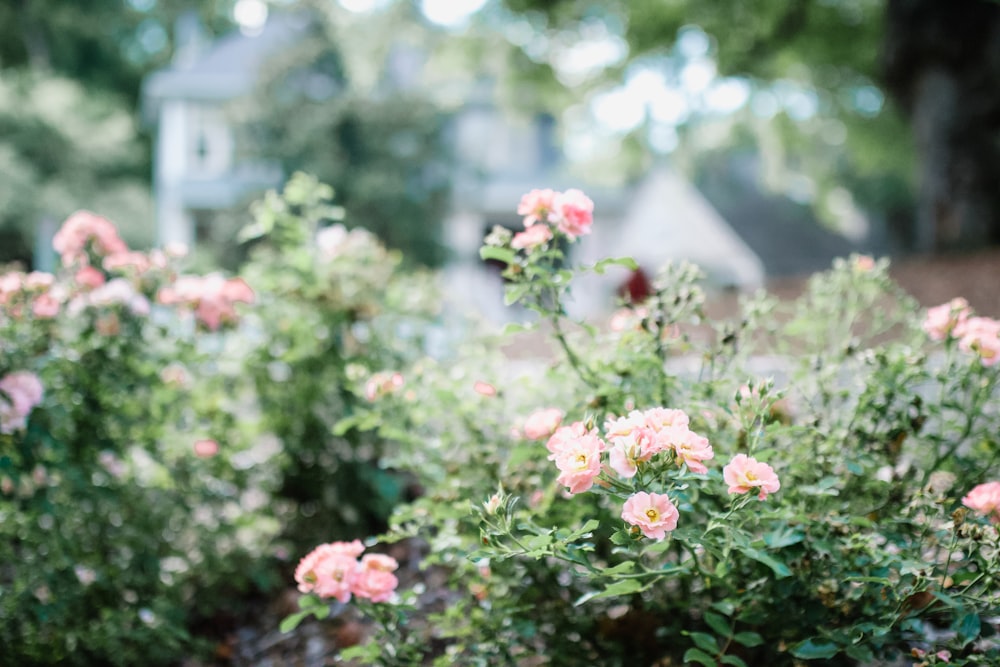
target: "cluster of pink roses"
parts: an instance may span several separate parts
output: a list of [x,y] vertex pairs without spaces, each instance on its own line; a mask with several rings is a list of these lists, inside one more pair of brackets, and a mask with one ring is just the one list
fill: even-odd
[[252,304],[255,299],[254,293],[247,283],[240,278],[227,279],[217,273],[204,276],[181,276],[171,285],[160,289],[157,295],[157,302],[166,305],[182,305],[192,309],[198,321],[211,331],[216,331],[224,324],[234,323],[238,318],[235,307],[236,303]]
[[510,246],[516,249],[532,249],[549,241],[554,236],[550,224],[572,241],[579,237],[590,233],[593,220],[593,202],[581,190],[571,189],[561,193],[550,189],[535,189],[523,196],[517,210],[518,214],[524,216],[523,222],[526,229],[514,236]]
[[989,518],[992,523],[1000,525],[1000,481],[992,481],[975,486],[961,501],[967,507]]
[[35,374],[28,371],[19,371],[6,374],[0,381],[0,433],[9,434],[22,429],[26,426],[28,414],[41,402],[43,395],[43,387],[39,379]]
[[0,276],[0,305],[4,313],[16,319],[21,317],[24,312],[30,312],[35,319],[50,319],[57,315],[65,298],[65,292],[54,288],[55,279],[52,274],[35,271],[27,274],[17,271],[12,271]]
[[398,579],[392,572],[399,568],[395,558],[380,554],[366,554],[362,557],[364,547],[358,539],[351,542],[336,542],[320,545],[300,560],[294,576],[301,593],[312,593],[322,598],[333,598],[343,603],[349,602],[352,595],[376,602],[385,602],[391,598],[398,584]]
[[[566,487],[570,494],[582,493],[592,488],[602,473],[612,470],[621,478],[630,479],[636,476],[641,466],[648,463],[659,454],[671,457],[677,465],[685,465],[693,473],[708,473],[706,462],[715,456],[708,439],[689,429],[689,416],[680,410],[657,407],[644,411],[632,411],[627,416],[609,418],[605,423],[603,439],[598,431],[579,422],[558,428],[563,413],[552,409],[535,412],[525,424],[524,433],[529,438],[540,439],[547,430],[552,433],[546,444],[549,456],[559,470],[557,482]],[[632,495],[623,506],[622,518],[628,523],[639,528],[646,537],[661,539],[676,527],[679,513],[666,494],[639,492]],[[739,454],[722,470],[730,494],[756,493],[761,500],[780,489],[778,477],[770,466],[744,454]],[[608,456],[606,466],[602,457],[606,451]]]
[[1000,321],[985,317],[976,317],[965,299],[958,297],[949,302],[929,309],[922,326],[924,330],[932,340],[945,340],[951,338],[957,339],[960,350],[977,354],[984,366],[992,366],[1000,362]]
[[405,380],[402,374],[398,372],[387,372],[383,371],[374,374],[366,381],[364,391],[365,398],[369,401],[374,401],[379,397],[393,393],[402,388],[405,384]]
[[119,236],[115,225],[108,220],[88,211],[78,211],[68,218],[53,238],[53,248],[61,255],[63,266],[84,265],[90,264],[90,252],[101,257],[128,252],[127,246]]

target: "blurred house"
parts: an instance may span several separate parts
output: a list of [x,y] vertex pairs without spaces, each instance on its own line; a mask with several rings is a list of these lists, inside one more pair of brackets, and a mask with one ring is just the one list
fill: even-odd
[[[588,262],[611,256],[633,256],[641,265],[642,275],[631,276],[623,269],[603,277],[589,277],[574,289],[574,314],[582,316],[609,312],[623,286],[653,275],[666,261],[687,259],[700,265],[714,286],[749,290],[762,285],[769,271],[766,262],[696,188],[665,165],[656,168],[637,184],[620,188],[600,188],[569,178],[558,146],[556,121],[549,115],[512,116],[496,106],[493,85],[482,80],[462,92],[463,103],[453,112],[451,134],[456,161],[451,212],[445,224],[445,239],[454,257],[443,273],[449,293],[461,307],[475,308],[491,319],[502,320],[512,316],[502,305],[502,286],[498,269],[482,262],[477,254],[483,238],[495,224],[515,229],[522,224],[515,211],[521,195],[534,188],[581,188],[595,200],[595,231],[573,247],[576,258]],[[277,163],[240,161],[235,154],[232,123],[223,110],[227,103],[252,93],[265,63],[290,45],[307,26],[298,17],[277,14],[255,34],[236,33],[210,42],[194,20],[179,25],[179,49],[172,65],[149,76],[144,88],[144,113],[156,128],[155,179],[158,242],[194,243],[204,236],[198,226],[210,223],[211,212],[232,207],[249,194],[280,185],[284,175]],[[393,51],[386,68],[386,80],[399,87],[419,85],[421,57],[402,49]],[[785,244],[777,259],[797,252]]]

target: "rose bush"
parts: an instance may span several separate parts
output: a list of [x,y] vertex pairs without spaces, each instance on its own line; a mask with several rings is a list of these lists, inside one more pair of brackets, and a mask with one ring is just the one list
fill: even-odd
[[[276,532],[277,521],[258,511],[269,473],[236,463],[251,452],[253,440],[239,422],[240,395],[229,335],[220,329],[236,322],[240,312],[232,302],[251,302],[254,294],[245,283],[178,274],[179,252],[138,252],[128,249],[111,222],[89,212],[78,212],[68,219],[53,240],[63,264],[57,275],[11,271],[0,276],[0,514],[0,640],[5,664],[170,664],[207,646],[196,630],[225,610],[224,600],[274,576],[264,547]],[[201,286],[182,299],[167,298],[196,281]],[[203,287],[208,281],[220,284],[218,295]]]
[[960,300],[925,313],[889,279],[886,262],[855,256],[814,277],[795,304],[779,304],[764,294],[742,299],[739,314],[716,321],[705,317],[697,268],[669,265],[653,280],[651,296],[642,304],[627,304],[607,328],[568,321],[565,308],[576,274],[635,264],[625,258],[577,268],[570,263],[573,243],[594,225],[592,204],[578,191],[535,190],[520,202],[525,232],[493,231],[481,255],[505,264],[506,297],[538,313],[534,328],[552,341],[554,361],[545,371],[506,359],[496,350],[511,337],[471,344],[449,361],[422,359],[401,371],[407,389],[381,393],[347,422],[394,443],[383,450],[383,464],[412,471],[425,493],[397,509],[382,542],[409,539],[425,544],[424,571],[445,572],[450,586],[429,611],[420,601],[420,586],[367,609],[382,623],[370,645],[344,652],[369,664],[674,664],[733,665],[856,664],[896,658],[970,665],[998,664],[1000,542],[995,524],[1000,432],[996,321],[975,317]]

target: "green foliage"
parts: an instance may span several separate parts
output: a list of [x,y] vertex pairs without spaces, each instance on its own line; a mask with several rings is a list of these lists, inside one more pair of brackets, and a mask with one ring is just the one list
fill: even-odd
[[[121,220],[138,221],[151,220],[152,203],[145,184],[146,159],[132,116],[118,99],[108,94],[88,90],[73,80],[54,76],[7,69],[0,72],[0,169],[6,175],[0,186],[0,263],[18,260],[26,262],[30,258],[39,224],[46,219],[55,223],[79,208],[98,209]],[[137,247],[148,246],[152,240],[152,228],[133,223],[122,231],[126,239]]]
[[338,222],[344,211],[331,203],[333,189],[302,173],[291,177],[282,194],[271,192],[254,207],[254,222],[244,230],[243,238],[255,243],[242,275],[258,290],[260,311],[250,324],[260,342],[246,360],[246,373],[254,382],[263,428],[277,436],[283,448],[280,495],[291,500],[299,514],[287,517],[285,529],[300,548],[315,544],[318,535],[333,540],[380,531],[393,506],[404,497],[406,479],[377,465],[383,443],[360,430],[361,423],[351,421],[367,403],[366,384],[376,393],[395,370],[422,351],[424,329],[435,305],[425,276],[400,272],[400,255],[388,251],[363,229],[348,230]]
[[[913,650],[951,652],[953,664],[1000,664],[993,618],[999,605],[997,528],[960,507],[964,493],[996,475],[999,369],[950,341],[933,345],[921,329],[920,310],[888,277],[886,263],[853,256],[814,278],[802,298],[788,307],[761,295],[743,300],[738,316],[716,322],[705,317],[696,268],[670,266],[655,280],[651,299],[618,315],[612,332],[569,326],[561,304],[578,269],[568,266],[557,241],[524,251],[510,248],[510,235],[494,234],[482,255],[506,262],[508,301],[534,309],[546,322],[559,358],[544,374],[516,367],[495,352],[501,340],[472,346],[451,363],[419,362],[404,372],[412,395],[377,400],[368,407],[377,416],[356,421],[395,443],[386,461],[414,472],[425,495],[398,509],[383,540],[426,540],[425,571],[448,573],[448,610],[434,614],[419,655],[442,664],[514,664],[536,658],[555,665],[684,663],[741,665],[850,664],[897,659]],[[567,494],[545,446],[520,428],[527,416],[539,407],[556,407],[586,430],[622,414],[658,406],[684,410],[692,430],[708,437],[716,455],[701,474],[673,454],[638,463],[635,477],[624,478],[605,466],[588,491]],[[646,537],[622,515],[622,501],[640,490],[667,494],[680,512],[679,523],[662,541]],[[739,453],[770,463],[782,487],[762,501],[753,493],[728,493],[721,468]],[[393,634],[379,631],[366,654],[374,664],[396,664],[384,656]]]
[[[209,649],[202,627],[229,609],[231,599],[275,585],[273,563],[265,548],[279,526],[264,510],[272,481],[265,469],[239,462],[263,456],[243,424],[244,396],[236,369],[240,351],[224,333],[207,336],[172,308],[149,305],[159,290],[173,285],[176,268],[161,254],[129,256],[148,268],[99,269],[101,256],[90,245],[89,267],[113,282],[93,292],[72,277],[79,263],[52,281],[52,276],[6,274],[0,316],[0,376],[20,370],[36,372],[45,391],[42,403],[31,412],[25,428],[5,428],[0,439],[0,637],[9,664],[124,665],[142,663],[166,666]],[[54,316],[41,316],[34,307],[46,296],[63,302]],[[218,454],[194,448],[195,441],[216,440]]]
[[321,24],[291,52],[272,65],[257,94],[243,107],[247,122],[240,141],[245,153],[279,160],[288,171],[300,170],[313,174],[336,189],[339,203],[351,213],[350,224],[361,224],[392,248],[404,251],[407,261],[429,266],[439,265],[447,256],[440,234],[449,199],[450,166],[445,139],[446,114],[411,87],[397,88],[386,82],[378,95],[365,88],[345,65],[334,45],[340,42],[334,28]]

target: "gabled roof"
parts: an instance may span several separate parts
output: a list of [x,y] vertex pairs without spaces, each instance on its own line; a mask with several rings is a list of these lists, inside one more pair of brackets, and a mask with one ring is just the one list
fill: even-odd
[[257,82],[261,68],[270,56],[295,42],[308,28],[308,21],[303,15],[279,14],[270,17],[258,34],[247,34],[237,31],[210,42],[209,48],[188,63],[175,63],[148,76],[143,85],[144,116],[154,122],[157,107],[163,100],[172,99],[227,101],[250,93]]

